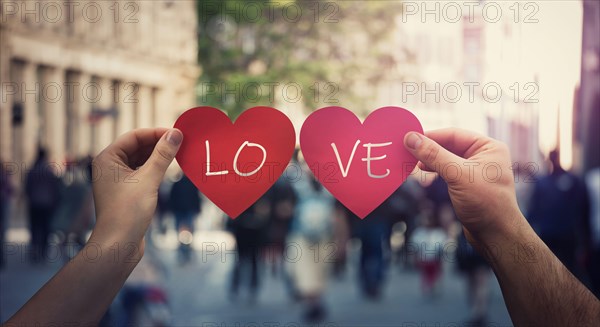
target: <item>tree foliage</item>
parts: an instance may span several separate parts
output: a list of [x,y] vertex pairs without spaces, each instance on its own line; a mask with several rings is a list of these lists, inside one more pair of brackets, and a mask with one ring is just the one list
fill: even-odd
[[386,46],[396,16],[400,14],[400,3],[395,1],[282,1],[200,0],[197,5],[199,22],[199,49],[198,58],[203,70],[198,87],[198,101],[203,104],[222,108],[234,117],[247,108],[258,105],[274,105],[273,98],[281,95],[274,85],[296,84],[302,90],[304,107],[312,110],[321,105],[332,105],[350,103],[358,106],[365,105],[368,99],[363,92],[356,93],[357,80],[370,81],[378,79],[396,63],[396,57]]

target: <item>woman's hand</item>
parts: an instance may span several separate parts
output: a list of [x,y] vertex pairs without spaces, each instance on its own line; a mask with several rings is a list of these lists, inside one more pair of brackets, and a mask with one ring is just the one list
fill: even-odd
[[98,155],[93,161],[93,190],[96,210],[97,222],[91,238],[95,241],[102,241],[135,242],[143,249],[143,237],[150,223],[156,207],[158,194],[158,188],[168,167],[174,158],[183,139],[182,133],[178,129],[155,128],[153,129],[136,129],[121,136]]
[[154,213],[157,201],[158,188],[168,167],[178,150],[183,138],[182,132],[175,129],[157,128],[155,129],[138,129],[122,135],[97,156],[93,163],[93,190],[97,217],[97,222],[90,239],[86,246],[47,283],[6,323],[7,326],[36,325],[59,325],[77,323],[87,325],[97,325],[125,281],[143,255],[143,237]]

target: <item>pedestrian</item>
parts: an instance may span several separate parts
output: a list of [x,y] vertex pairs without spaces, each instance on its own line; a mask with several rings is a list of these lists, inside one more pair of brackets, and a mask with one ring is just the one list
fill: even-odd
[[181,178],[173,184],[170,192],[169,203],[169,209],[173,212],[175,219],[175,228],[178,235],[179,244],[178,249],[178,256],[180,263],[185,264],[191,260],[194,231],[194,226],[195,220],[201,211],[201,207],[202,199],[198,190],[190,179],[182,172],[180,174]]
[[470,316],[468,325],[474,327],[483,326],[487,326],[488,322],[488,307],[490,291],[489,285],[491,274],[491,269],[483,257],[477,253],[473,247],[468,242],[464,233],[460,233],[457,240],[456,261],[459,272],[465,276],[466,280],[467,301],[470,308]]
[[580,273],[577,264],[577,254],[584,246],[580,235],[587,235],[585,227],[589,218],[589,199],[586,186],[583,180],[571,173],[564,170],[560,164],[558,151],[553,151],[549,154],[550,174],[538,179],[535,184],[529,206],[528,219],[532,227],[544,242],[572,273],[576,274]]
[[39,262],[46,257],[46,253],[48,246],[48,238],[50,231],[50,227],[60,200],[61,188],[61,183],[60,179],[56,174],[47,158],[47,151],[41,147],[38,152],[36,160],[26,179],[25,192],[28,201],[29,223],[31,238],[31,260],[34,262]]
[[273,275],[277,275],[281,270],[283,266],[283,257],[285,244],[285,240],[289,232],[292,219],[297,201],[297,196],[293,187],[287,177],[282,175],[271,188],[269,192],[270,198],[269,200],[271,205],[267,228],[267,242],[265,250],[265,258],[269,261]]
[[585,179],[588,187],[590,203],[591,205],[588,225],[590,230],[589,234],[588,251],[588,267],[587,267],[591,281],[592,289],[596,296],[600,298],[600,167],[596,167],[588,172]]
[[[14,195],[14,187],[12,182],[11,177],[7,168],[7,163],[1,159],[0,160],[0,231],[0,245],[4,246],[6,232],[8,228],[8,220],[10,216],[11,204],[12,198]],[[0,269],[4,267],[6,263],[5,252],[3,248],[0,252]]]
[[52,232],[58,235],[62,243],[65,252],[63,258],[68,260],[77,253],[75,250],[81,249],[87,241],[88,234],[92,227],[95,220],[91,179],[89,175],[88,162],[87,158],[83,158],[73,162],[69,162],[66,167],[66,172],[62,177],[61,181],[62,185],[61,190],[60,203],[57,207],[52,224]]
[[170,197],[170,192],[173,185],[170,178],[164,178],[159,187],[158,194],[156,214],[156,223],[158,227],[159,232],[164,235],[167,231],[167,220],[166,218],[171,211],[169,207]]
[[229,219],[227,225],[228,230],[233,234],[236,244],[237,257],[234,263],[229,291],[229,296],[232,301],[237,301],[241,287],[244,283],[247,285],[249,302],[253,303],[257,300],[258,296],[260,278],[259,275],[260,256],[266,243],[266,231],[271,213],[271,192],[270,190],[255,203],[234,219]]
[[294,290],[304,306],[303,319],[309,323],[317,323],[322,321],[327,315],[323,297],[327,284],[329,269],[333,261],[330,255],[332,247],[334,208],[334,198],[318,182],[312,173],[303,165],[302,178],[294,184],[298,195],[298,203],[292,224],[291,230],[287,240],[286,252],[286,259],[287,271],[292,281]]
[[444,253],[444,249],[447,242],[447,236],[443,228],[441,228],[439,222],[436,218],[433,203],[426,201],[422,206],[421,213],[418,220],[420,225],[414,230],[410,241],[417,250],[415,266],[419,269],[421,276],[421,282],[423,295],[427,297],[434,297],[436,294],[436,287],[442,272],[442,260]]
[[333,276],[339,279],[343,277],[346,272],[348,257],[348,244],[352,235],[350,219],[355,218],[354,216],[351,217],[350,213],[345,206],[342,205],[339,201],[335,201],[333,225],[333,241],[332,245],[333,257]]

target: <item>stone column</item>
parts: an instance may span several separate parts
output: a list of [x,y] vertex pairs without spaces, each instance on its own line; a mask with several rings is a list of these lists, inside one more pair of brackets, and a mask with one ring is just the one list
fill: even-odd
[[76,74],[73,80],[73,89],[72,98],[73,112],[76,116],[75,121],[77,125],[72,134],[74,139],[75,149],[75,154],[78,158],[92,153],[91,140],[91,131],[90,116],[94,98],[94,88],[90,74],[83,72],[81,72]]
[[19,139],[12,140],[22,149],[22,160],[27,164],[32,163],[36,158],[39,140],[43,137],[40,133],[41,131],[40,124],[43,117],[40,117],[41,102],[42,100],[40,95],[41,89],[40,82],[38,81],[37,70],[38,68],[36,64],[27,61],[22,67],[21,76],[15,80],[18,84],[19,88],[18,97],[14,99],[21,102],[23,106],[23,116],[22,132]]
[[12,162],[13,158],[11,143],[12,145],[12,110],[14,98],[14,93],[18,92],[18,85],[12,80],[10,75],[11,69],[10,50],[6,41],[5,40],[9,36],[3,27],[0,31],[0,39],[2,51],[0,51],[0,159]]
[[[111,143],[113,139],[114,124],[115,120],[114,116],[106,115],[101,117],[95,126],[95,137],[93,147],[94,154],[98,154],[103,149]],[[94,83],[99,93],[96,97],[96,101],[93,106],[95,110],[107,111],[115,107],[112,81],[107,78],[101,77]]]
[[134,112],[137,100],[137,84],[130,82],[119,82],[115,88],[117,102],[117,107],[119,112],[117,121],[116,136],[121,135],[134,128],[135,123],[134,120]]
[[139,85],[138,93],[137,114],[137,118],[136,127],[152,127],[153,125],[152,118],[154,114],[153,112],[154,108],[152,96],[152,90],[150,87],[143,85]]
[[173,110],[171,109],[175,102],[174,99],[174,93],[172,89],[162,87],[157,89],[156,88],[155,105],[155,117],[156,121],[154,123],[155,127],[171,127],[173,124],[175,119],[172,114]]

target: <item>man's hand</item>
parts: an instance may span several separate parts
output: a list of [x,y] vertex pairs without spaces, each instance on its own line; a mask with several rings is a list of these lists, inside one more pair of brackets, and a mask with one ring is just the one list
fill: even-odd
[[158,188],[168,167],[176,155],[183,138],[182,134],[178,129],[155,128],[153,129],[136,129],[121,136],[98,155],[93,161],[93,189],[97,218],[97,222],[94,231],[94,238],[99,237],[137,242],[141,242],[152,218],[157,204]]
[[[507,307],[513,322],[517,326],[597,326],[600,321],[600,302],[564,266],[533,231],[519,210],[517,205],[509,152],[505,144],[487,137],[457,129],[446,129],[427,132],[427,137],[413,132],[407,134],[404,140],[406,148],[420,161],[419,168],[436,172],[447,182],[450,196],[455,210],[466,231],[469,240],[487,259],[493,268],[501,287]],[[495,251],[485,251],[492,246]]]
[[449,193],[455,210],[466,231],[467,237],[472,241],[491,240],[494,234],[516,228],[526,223],[518,208],[515,192],[514,179],[511,168],[510,154],[507,146],[502,142],[471,132],[453,128],[427,132],[426,136],[412,132],[407,134],[404,140],[406,148],[419,160],[419,168],[428,171],[435,171],[447,182]]

